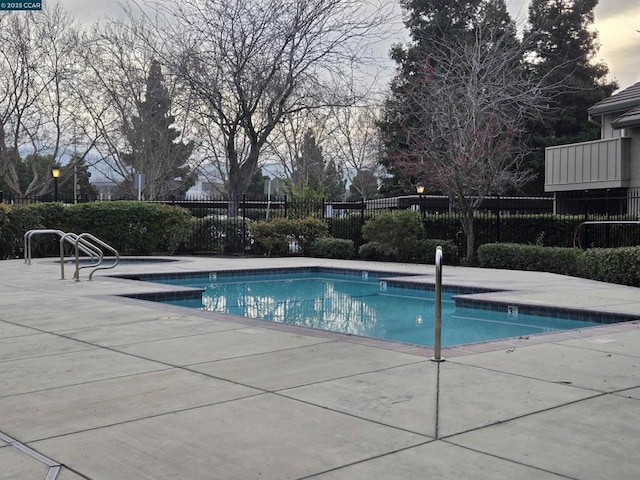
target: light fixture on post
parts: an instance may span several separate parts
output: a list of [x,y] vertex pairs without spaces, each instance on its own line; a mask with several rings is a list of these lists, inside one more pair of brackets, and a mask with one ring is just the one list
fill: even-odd
[[423,194],[424,194],[425,188],[424,184],[420,183],[416,186],[416,190],[419,195],[419,206],[421,214],[424,220],[425,214],[425,210]]
[[60,176],[60,169],[58,168],[53,168],[51,172],[54,179],[54,201],[57,202],[58,200],[58,179]]

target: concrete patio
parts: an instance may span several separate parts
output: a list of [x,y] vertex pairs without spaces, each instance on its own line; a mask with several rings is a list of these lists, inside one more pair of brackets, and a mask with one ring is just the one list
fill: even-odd
[[[84,270],[80,282],[73,282],[69,265],[65,280],[60,280],[60,265],[52,259],[36,259],[28,266],[21,260],[0,261],[0,480],[285,479],[351,480],[356,479],[597,479],[636,480],[640,473],[640,324],[634,321],[574,331],[444,349],[445,363],[430,362],[431,349],[317,331],[119,297],[126,293],[164,291],[176,288],[111,277],[123,273],[178,272],[295,266],[325,266],[422,274],[422,281],[433,283],[434,266],[311,259],[178,258],[176,262],[124,264],[114,270],[98,272],[90,282]],[[444,267],[444,285],[488,287],[503,291],[481,294],[483,299],[525,305],[550,305],[635,315],[640,319],[640,289],[601,283],[552,274]]]

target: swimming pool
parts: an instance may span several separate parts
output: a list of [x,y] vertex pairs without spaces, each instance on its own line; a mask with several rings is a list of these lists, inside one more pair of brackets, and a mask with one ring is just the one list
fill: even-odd
[[[202,289],[202,294],[186,298],[162,299],[164,303],[300,326],[349,334],[429,346],[433,346],[434,294],[432,286],[393,279],[393,274],[370,272],[307,270],[255,272],[215,272],[171,278],[156,276],[139,279],[167,284],[185,286]],[[524,313],[517,306],[505,307],[501,311],[481,308],[455,305],[461,294],[474,293],[471,289],[444,290],[442,306],[442,346],[450,346],[602,325],[605,320],[598,321]]]

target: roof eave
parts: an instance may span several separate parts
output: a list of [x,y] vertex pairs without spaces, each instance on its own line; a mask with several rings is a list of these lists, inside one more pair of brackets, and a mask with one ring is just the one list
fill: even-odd
[[612,123],[612,127],[616,129],[628,128],[633,127],[640,127],[640,114],[633,115],[622,117],[613,122]]

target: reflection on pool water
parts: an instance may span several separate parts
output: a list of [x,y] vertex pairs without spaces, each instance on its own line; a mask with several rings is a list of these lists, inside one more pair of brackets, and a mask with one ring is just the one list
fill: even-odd
[[[370,272],[365,275],[347,275],[319,272],[280,273],[225,276],[216,274],[180,279],[154,279],[155,282],[194,287],[205,289],[201,299],[167,301],[167,303],[282,323],[350,334],[430,346],[433,345],[434,291],[399,287],[398,282],[387,281]],[[444,293],[442,304],[442,346],[448,346],[594,326],[601,324],[596,322],[534,315],[513,312],[455,307],[454,294]]]

